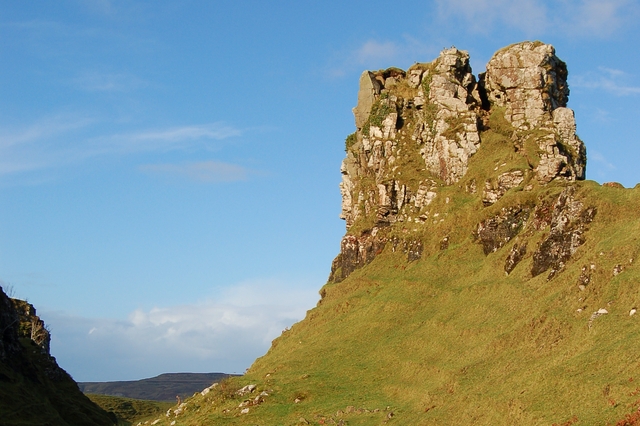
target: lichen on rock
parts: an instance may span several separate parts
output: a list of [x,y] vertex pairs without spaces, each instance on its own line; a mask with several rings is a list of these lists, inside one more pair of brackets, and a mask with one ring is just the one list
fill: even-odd
[[[341,246],[341,254],[334,262],[330,280],[341,279],[370,261],[384,246],[380,235],[372,242],[372,230],[413,222],[422,229],[429,226],[432,205],[439,200],[440,188],[455,185],[463,180],[466,192],[477,195],[485,207],[496,204],[508,193],[536,182],[545,185],[555,180],[570,181],[585,179],[586,151],[583,142],[577,137],[574,112],[566,107],[569,93],[566,64],[557,57],[553,46],[538,42],[522,42],[499,50],[489,61],[486,72],[476,78],[472,73],[468,52],[453,47],[442,51],[433,62],[413,64],[406,72],[397,68],[365,72],[361,75],[357,106],[353,109],[356,131],[346,140],[346,156],[341,165],[342,181],[340,185],[342,200],[341,217],[346,223],[347,233]],[[505,169],[466,179],[472,160],[482,149],[482,138],[488,132],[499,133],[514,157],[520,158]],[[503,129],[491,129],[492,119],[500,116]],[[518,258],[520,251],[515,251],[513,261]]]
[[548,280],[552,279],[564,266],[570,258],[585,241],[584,233],[596,214],[596,209],[592,207],[585,207],[581,201],[575,198],[575,186],[568,186],[559,196],[553,208],[550,224],[550,233],[542,242],[533,255],[533,261],[531,273],[534,277],[549,270]]

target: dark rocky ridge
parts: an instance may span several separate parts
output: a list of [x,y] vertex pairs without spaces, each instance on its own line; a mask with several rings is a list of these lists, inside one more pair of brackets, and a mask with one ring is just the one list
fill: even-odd
[[140,380],[130,381],[98,382],[78,382],[79,388],[85,393],[116,396],[138,399],[158,401],[175,402],[177,396],[183,399],[192,395],[211,385],[233,375],[221,373],[166,373],[155,377]]
[[117,420],[114,415],[106,412],[92,402],[83,394],[70,376],[61,368],[49,352],[50,335],[41,319],[37,315],[34,307],[24,301],[9,298],[0,287],[0,422],[3,426],[18,425],[55,425],[65,426],[114,425]]

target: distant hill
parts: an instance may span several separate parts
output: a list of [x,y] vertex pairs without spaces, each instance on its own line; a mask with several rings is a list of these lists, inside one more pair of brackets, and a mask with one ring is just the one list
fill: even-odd
[[166,373],[155,377],[134,381],[94,382],[78,382],[80,390],[86,394],[94,394],[116,396],[146,400],[176,402],[176,395],[184,399],[191,396],[196,392],[201,391],[215,382],[218,382],[232,375],[223,373]]

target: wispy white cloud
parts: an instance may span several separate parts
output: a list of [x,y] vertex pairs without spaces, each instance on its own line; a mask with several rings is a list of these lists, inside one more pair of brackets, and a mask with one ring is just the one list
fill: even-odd
[[207,148],[211,141],[218,141],[242,135],[242,131],[226,124],[218,122],[209,124],[181,126],[158,129],[150,129],[138,132],[116,134],[94,138],[88,141],[88,149],[96,153],[125,153],[148,152],[164,152],[194,148]]
[[600,165],[600,166],[605,168],[609,170],[615,170],[616,168],[614,164],[613,164],[600,153],[600,152],[593,150],[589,150],[588,155],[588,161],[594,161]]
[[632,76],[620,70],[604,67],[600,67],[597,71],[571,78],[570,83],[571,87],[583,88],[601,90],[605,91],[616,96],[640,95],[640,86],[635,86],[628,83],[635,80]]
[[4,129],[0,128],[0,150],[8,148],[12,146],[30,144],[39,141],[47,140],[53,137],[65,134],[75,130],[87,127],[95,121],[86,116],[70,114],[57,114],[55,115],[46,117],[21,129]]
[[220,123],[214,123],[212,124],[176,127],[165,129],[136,133],[129,136],[130,139],[136,141],[147,141],[151,140],[162,141],[172,143],[184,141],[191,141],[201,139],[212,139],[219,140],[234,136],[238,136],[242,133],[238,130]]
[[630,17],[638,15],[638,5],[633,0],[565,0],[549,2],[543,2],[535,0],[437,0],[439,22],[445,26],[449,20],[462,19],[471,31],[490,34],[499,26],[519,30],[525,37],[535,37],[551,33],[575,36],[606,36],[622,28],[624,24],[631,22]]
[[240,181],[248,179],[249,170],[243,167],[238,165],[214,161],[203,161],[201,162],[192,162],[176,164],[149,164],[139,166],[139,170],[146,173],[176,177],[182,177],[191,180],[204,183],[210,183]]
[[511,0],[436,0],[440,22],[447,21],[453,18],[462,18],[467,24],[467,28],[475,32],[489,33],[497,25],[504,25],[522,30],[525,35],[532,35],[544,31],[549,23],[547,17],[548,12],[543,2],[532,0],[522,0],[515,2]]
[[58,312],[38,311],[53,330],[52,351],[62,366],[79,380],[111,380],[149,377],[163,372],[202,371],[242,372],[259,356],[265,353],[272,340],[295,322],[303,318],[307,309],[311,308],[318,299],[317,290],[309,286],[275,280],[259,280],[241,283],[228,289],[218,297],[197,304],[159,307],[148,310],[139,309],[131,313],[126,320],[80,318]]
[[[141,153],[161,153],[173,151],[201,149],[211,150],[214,142],[241,135],[240,130],[222,123],[213,123],[150,129],[125,133],[119,133],[96,136],[90,135],[102,131],[98,128],[105,125],[97,120],[81,115],[62,114],[44,118],[20,129],[0,128],[0,176],[10,174],[64,166],[80,163],[90,158],[111,155],[129,155]],[[241,170],[219,167],[212,164],[203,163],[191,169],[191,176],[200,176],[200,179],[211,179],[223,172],[228,176],[239,176]],[[181,171],[175,168],[174,172]]]
[[620,29],[626,22],[630,18],[638,13],[638,6],[635,1],[625,0],[583,0],[581,1],[570,1],[564,9],[565,19],[569,24],[567,30],[577,32],[581,35],[591,35],[606,36]]
[[93,92],[125,92],[149,86],[147,82],[133,75],[122,73],[106,73],[94,71],[81,72],[79,76],[72,80],[72,84],[82,90]]

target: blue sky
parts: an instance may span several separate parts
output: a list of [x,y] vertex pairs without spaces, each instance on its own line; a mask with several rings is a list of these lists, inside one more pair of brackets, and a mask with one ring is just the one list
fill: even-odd
[[630,188],[640,181],[640,146],[635,127],[640,120],[640,4],[630,0],[508,1],[504,0],[368,1],[180,1],[73,0],[25,2],[8,0],[0,5],[0,283],[34,304],[53,332],[52,353],[76,380],[127,380],[180,371],[241,372],[269,348],[270,341],[314,306],[344,232],[338,187],[345,135],[355,131],[351,109],[356,103],[359,74],[364,70],[432,61],[443,48],[453,46],[469,51],[475,74],[479,73],[496,50],[511,43],[536,39],[552,44],[569,67],[570,107],[575,110],[578,130],[588,149],[587,177],[599,182],[618,181]]

